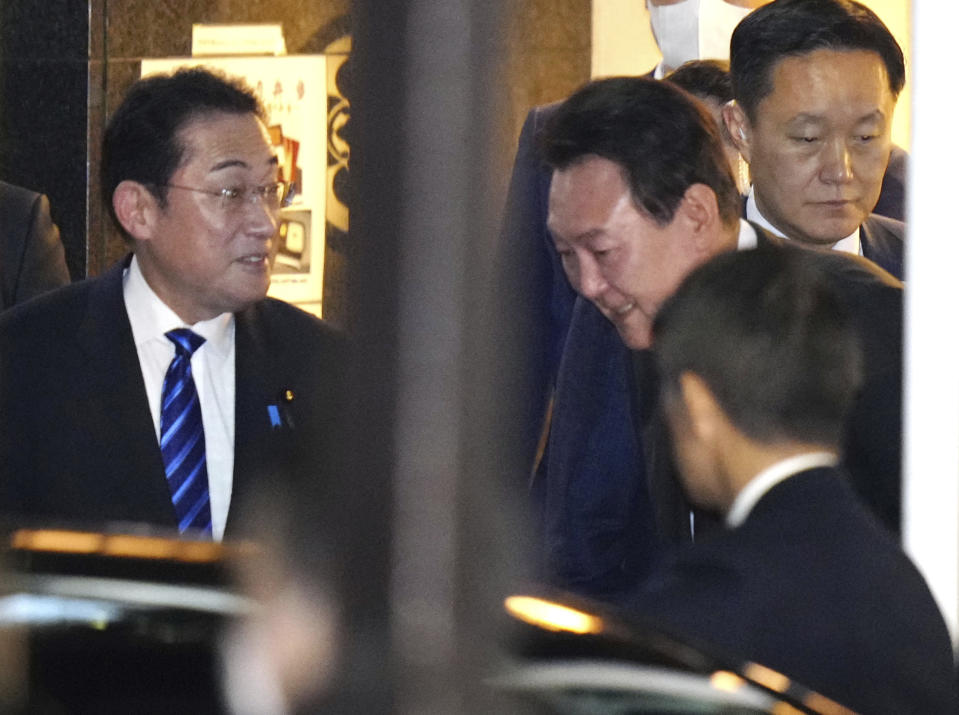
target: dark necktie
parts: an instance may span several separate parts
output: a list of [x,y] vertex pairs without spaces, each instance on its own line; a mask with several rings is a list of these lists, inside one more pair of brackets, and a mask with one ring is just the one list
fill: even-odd
[[204,338],[185,328],[168,331],[165,336],[175,344],[175,355],[168,369],[163,383],[160,425],[160,445],[168,482],[181,533],[189,529],[211,533],[212,527],[205,450],[205,440],[200,405],[191,369],[191,356],[205,342]]

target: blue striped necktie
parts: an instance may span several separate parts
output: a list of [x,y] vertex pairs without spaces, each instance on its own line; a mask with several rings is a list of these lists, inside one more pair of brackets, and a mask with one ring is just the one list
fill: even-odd
[[191,356],[205,342],[204,338],[185,328],[168,331],[165,336],[175,344],[175,355],[168,369],[163,384],[160,423],[160,446],[172,499],[177,516],[179,531],[197,530],[211,534],[212,528],[205,450],[205,440],[200,405],[191,369]]

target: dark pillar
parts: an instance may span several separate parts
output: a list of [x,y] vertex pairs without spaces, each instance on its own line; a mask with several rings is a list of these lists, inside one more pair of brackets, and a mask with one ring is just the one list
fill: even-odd
[[47,194],[50,199],[53,218],[60,228],[70,272],[75,279],[86,274],[87,105],[89,26],[88,3],[71,0],[54,0],[38,3],[27,0],[4,0],[0,5],[0,176],[3,180]]

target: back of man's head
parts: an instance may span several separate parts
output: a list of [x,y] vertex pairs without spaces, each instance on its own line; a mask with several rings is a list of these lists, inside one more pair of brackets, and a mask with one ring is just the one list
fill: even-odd
[[727,225],[737,222],[741,209],[739,194],[715,123],[704,108],[682,90],[668,83],[633,77],[619,77],[594,81],[584,86],[563,103],[545,127],[541,140],[541,150],[546,163],[560,171],[589,156],[599,156],[617,164],[622,168],[637,208],[662,226],[670,223],[680,202],[691,184],[701,183],[711,188],[716,195],[722,221]]
[[266,115],[262,105],[250,89],[240,80],[206,68],[179,69],[174,74],[149,76],[136,82],[110,120],[104,135],[102,170],[102,191],[107,205],[112,207],[113,192],[121,181],[130,180],[143,184],[156,196],[162,206],[165,202],[167,184],[184,159],[185,148],[177,135],[192,120],[215,113],[240,114],[253,114],[264,120]]
[[820,49],[837,50],[863,50],[878,53],[885,67],[892,97],[897,97],[905,84],[905,69],[902,51],[895,39],[876,14],[866,6],[851,0],[776,0],[748,14],[736,27],[731,39],[730,62],[733,89],[736,100],[752,122],[756,120],[756,110],[759,104],[772,90],[772,74],[777,63],[787,57],[800,56]]
[[707,59],[705,60],[693,60],[685,63],[668,75],[664,78],[701,99],[712,99],[722,105],[734,98],[728,60]]
[[822,263],[835,257],[792,247],[775,247],[722,254],[692,272],[661,309],[654,323],[654,349],[667,401],[677,393],[681,374],[694,373],[706,383],[726,416],[739,431],[758,443],[802,442],[836,446],[840,439],[843,423],[861,381],[862,359],[858,337]]

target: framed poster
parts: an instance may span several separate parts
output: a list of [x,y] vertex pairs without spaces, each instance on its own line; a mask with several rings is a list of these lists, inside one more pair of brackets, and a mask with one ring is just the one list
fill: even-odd
[[295,185],[291,206],[281,209],[279,230],[273,242],[269,295],[295,304],[321,317],[322,309],[327,183],[327,76],[326,57],[319,54],[272,57],[215,57],[144,59],[141,65],[141,76],[169,72],[184,66],[208,66],[243,78],[259,97],[266,109],[268,130],[280,163],[280,178]]

